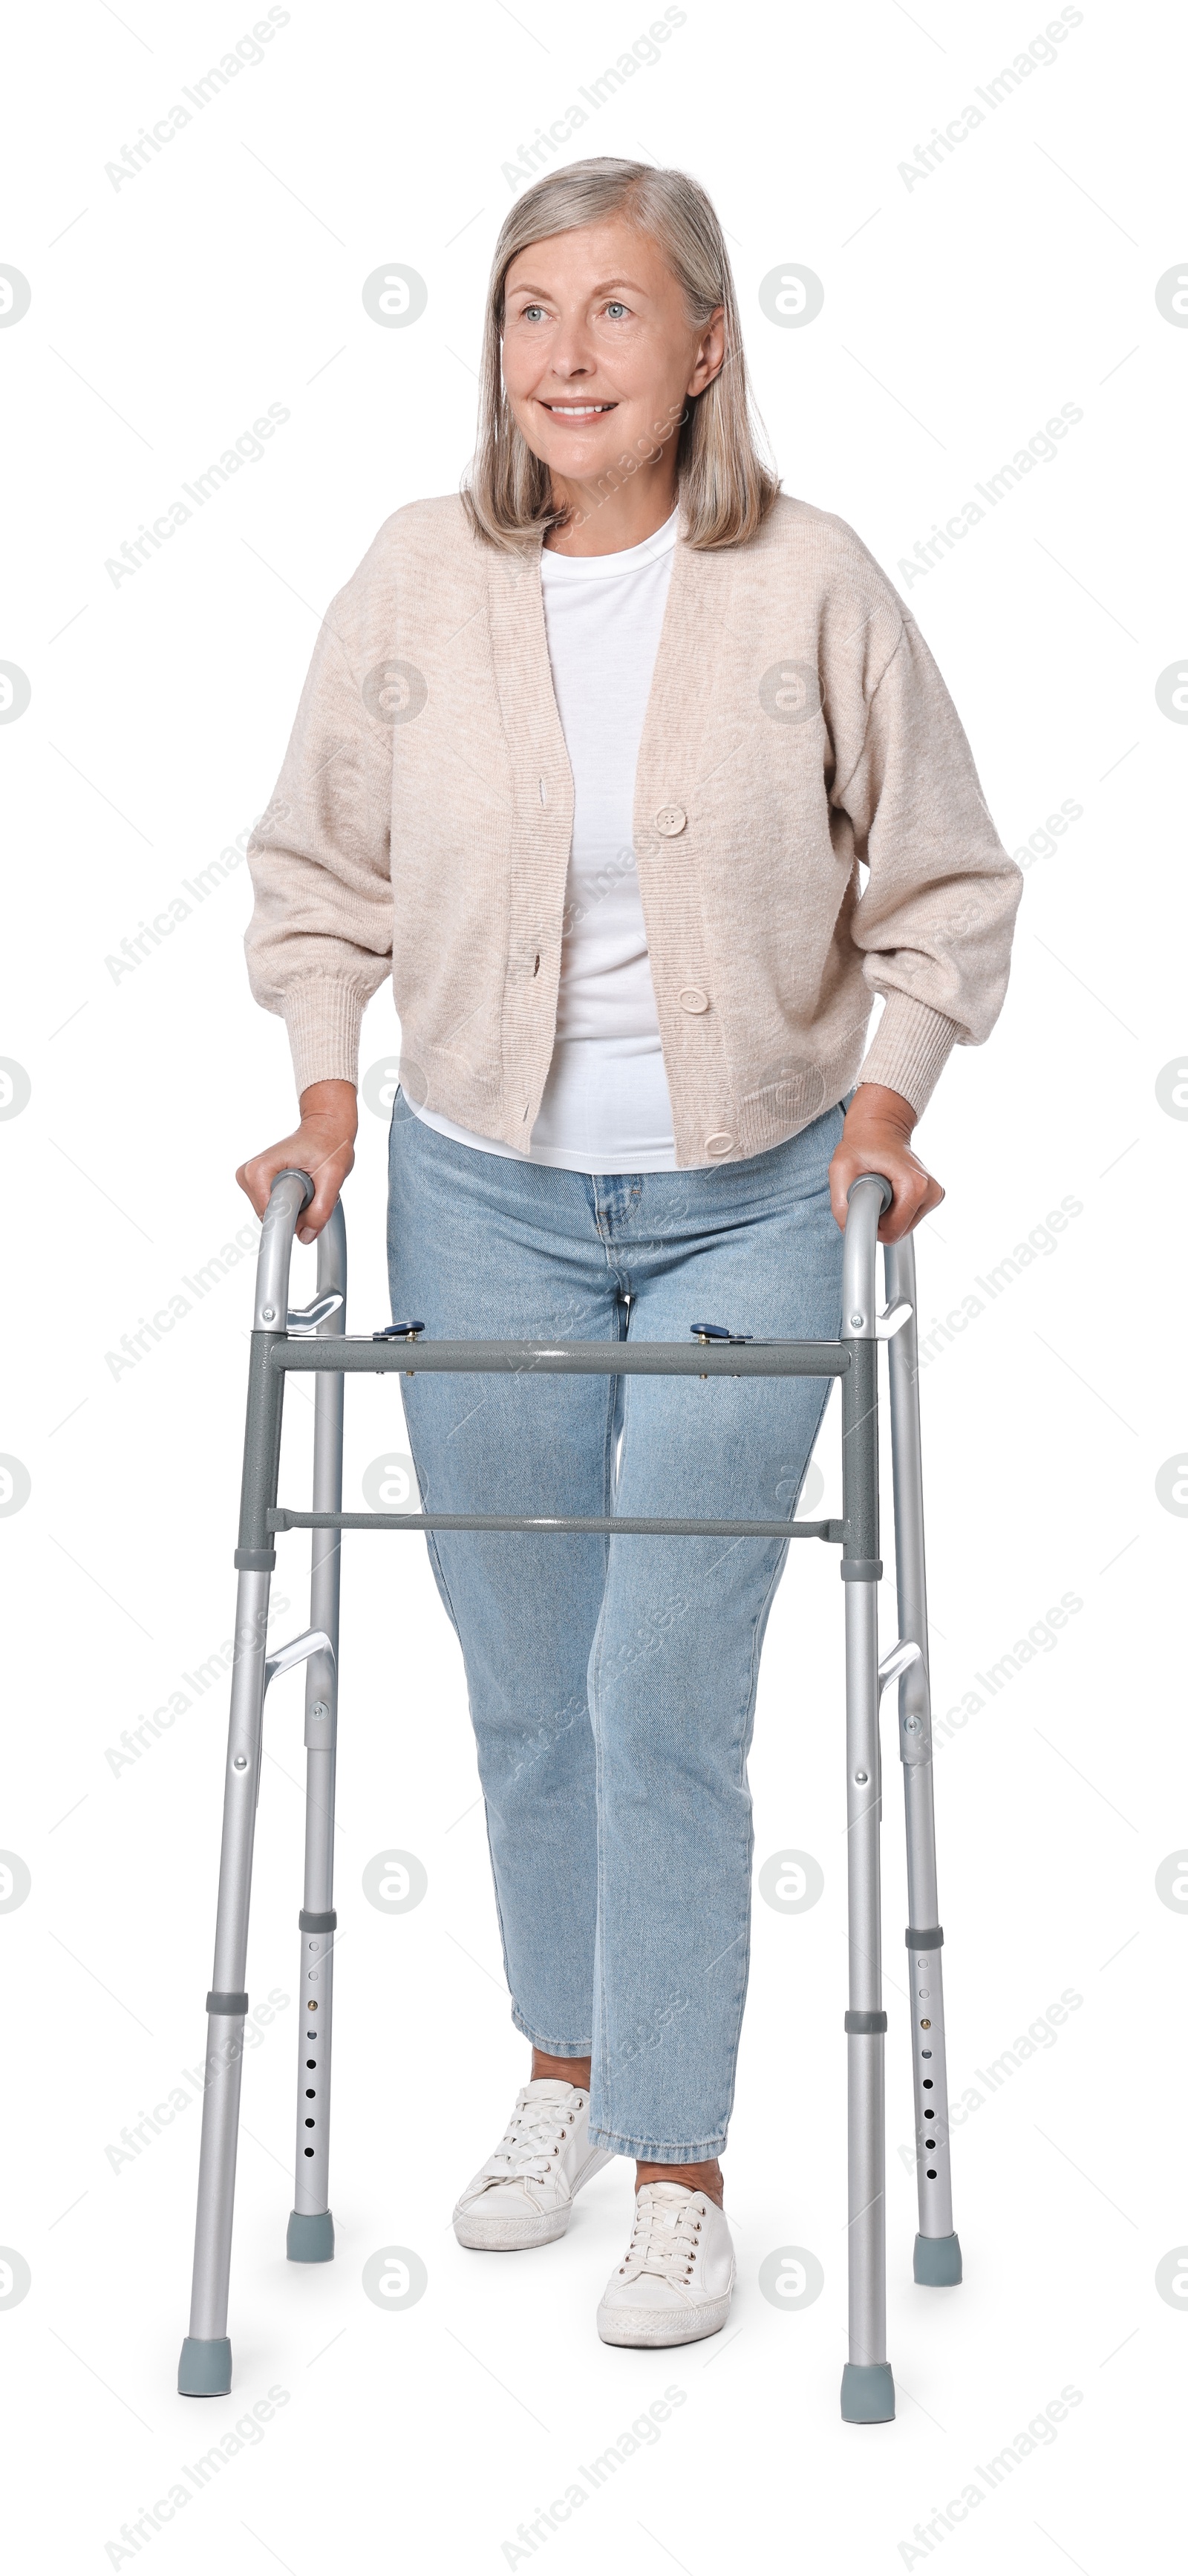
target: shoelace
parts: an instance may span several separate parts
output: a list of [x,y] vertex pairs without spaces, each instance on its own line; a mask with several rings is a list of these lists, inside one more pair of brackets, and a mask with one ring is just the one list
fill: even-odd
[[[536,2095],[531,2101],[520,2094],[502,2141],[482,2169],[484,2179],[493,2182],[528,2179],[545,2180],[577,2112],[577,2098],[571,2096],[570,2088],[559,2085],[553,2093]],[[562,2113],[561,2104],[571,2098],[571,2110]]]
[[643,2188],[636,2196],[635,2219],[630,2247],[619,2272],[633,2271],[637,2276],[650,2274],[680,2286],[689,2280],[697,2250],[696,2238],[701,2229],[702,2207],[679,2186],[659,2183]]

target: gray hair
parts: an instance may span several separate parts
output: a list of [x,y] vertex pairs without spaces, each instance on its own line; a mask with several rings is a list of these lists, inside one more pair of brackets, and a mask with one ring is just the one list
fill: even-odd
[[[676,473],[689,543],[704,550],[747,539],[759,529],[781,487],[773,465],[761,449],[762,434],[750,388],[733,277],[723,232],[706,191],[682,172],[604,155],[580,161],[541,179],[516,201],[500,230],[493,258],[484,330],[478,439],[462,488],[463,503],[476,534],[508,552],[563,522],[566,514],[554,504],[549,469],[528,447],[504,391],[501,358],[506,279],[513,259],[537,241],[619,215],[656,241],[682,291],[691,328],[704,328],[717,307],[724,307],[725,353],[723,365],[709,386],[686,403],[677,432]],[[611,491],[637,469],[640,460],[628,454],[603,478]]]

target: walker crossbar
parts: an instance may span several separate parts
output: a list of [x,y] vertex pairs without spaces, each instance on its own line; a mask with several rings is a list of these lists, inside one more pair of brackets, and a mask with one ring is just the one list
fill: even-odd
[[[391,1341],[327,1331],[345,1320],[347,1240],[340,1206],[318,1236],[317,1297],[305,1310],[289,1310],[288,1283],[294,1229],[314,1190],[307,1174],[287,1170],[275,1178],[258,1249],[237,1563],[239,1581],[213,1979],[211,1984],[190,2330],[183,2344],[178,2385],[183,2395],[225,2395],[232,2384],[227,2314],[244,2021],[249,1903],[265,1691],[274,1673],[305,1663],[307,1782],[295,2203],[286,2236],[289,2260],[320,2263],[335,2253],[328,2180],[340,1539],[343,1529],[448,1530],[817,1540],[840,1546],[845,1603],[849,2003],[847,2008],[849,2357],[842,2375],[841,2415],[850,2423],[892,2420],[895,2392],[885,2349],[884,2040],[887,2024],[881,1993],[879,1705],[883,1688],[897,1682],[907,1835],[910,1981],[919,2215],[914,2280],[941,2287],[961,2280],[961,2255],[952,2217],[934,1827],[913,1243],[885,1247],[887,1310],[875,1315],[876,1228],[892,1193],[884,1178],[864,1174],[851,1187],[844,1246],[840,1341],[751,1341],[672,1343],[421,1342],[413,1325]],[[840,1519],[806,1521],[343,1512],[342,1435],[346,1375],[424,1372],[719,1377],[836,1377],[841,1381],[843,1509]],[[878,1644],[879,1523],[877,1342],[888,1341],[899,1637],[880,1663]],[[316,1373],[312,1510],[277,1503],[284,1379],[292,1369]],[[265,1642],[277,1533],[312,1531],[310,1625],[271,1656]]]
[[674,1343],[391,1342],[379,1345],[369,1336],[346,1336],[334,1339],[275,1343],[269,1362],[274,1371],[341,1371],[363,1374],[444,1372],[470,1374],[686,1375],[696,1377],[843,1376],[851,1365],[851,1349],[843,1343],[788,1340],[731,1345]]
[[428,1530],[432,1529],[595,1534],[626,1534],[801,1538],[818,1538],[837,1545],[844,1542],[845,1526],[843,1522],[727,1521],[613,1515],[597,1517],[541,1517],[462,1514],[305,1513],[282,1506],[267,1512],[267,1525],[270,1530],[335,1528],[342,1529]]

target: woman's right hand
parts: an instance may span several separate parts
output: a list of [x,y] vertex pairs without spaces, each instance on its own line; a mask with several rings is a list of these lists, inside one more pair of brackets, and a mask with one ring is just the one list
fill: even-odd
[[304,1244],[313,1242],[332,1213],[345,1180],[353,1166],[358,1117],[356,1086],[344,1080],[326,1080],[308,1086],[300,1095],[300,1125],[291,1135],[246,1161],[235,1174],[239,1185],[247,1194],[258,1217],[264,1217],[275,1175],[289,1167],[307,1172],[315,1184],[315,1196],[304,1211],[297,1228],[297,1239]]

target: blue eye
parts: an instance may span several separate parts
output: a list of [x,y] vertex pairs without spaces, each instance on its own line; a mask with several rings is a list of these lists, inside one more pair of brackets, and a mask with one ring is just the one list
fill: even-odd
[[626,312],[627,308],[623,303],[616,301],[609,302],[607,308],[608,313],[615,314],[615,313],[622,314]]

